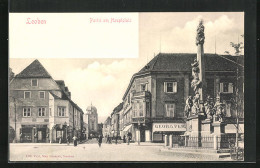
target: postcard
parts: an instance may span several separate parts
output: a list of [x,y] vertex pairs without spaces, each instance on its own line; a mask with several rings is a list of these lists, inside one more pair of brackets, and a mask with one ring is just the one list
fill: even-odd
[[9,13],[9,158],[9,162],[30,161],[120,161],[171,161],[244,161],[244,23],[244,12],[124,12],[120,13],[106,12],[87,13]]

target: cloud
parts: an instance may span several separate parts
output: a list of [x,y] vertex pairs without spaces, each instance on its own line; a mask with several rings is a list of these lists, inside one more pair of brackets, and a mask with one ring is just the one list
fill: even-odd
[[66,84],[69,88],[72,94],[72,98],[83,110],[85,112],[86,107],[92,103],[97,108],[99,116],[109,116],[114,108],[121,102],[125,90],[129,83],[131,77],[137,70],[134,64],[135,60],[123,60],[121,61],[114,61],[109,64],[103,64],[98,61],[95,61],[87,66],[86,68],[79,68],[71,71],[66,75],[65,80]]

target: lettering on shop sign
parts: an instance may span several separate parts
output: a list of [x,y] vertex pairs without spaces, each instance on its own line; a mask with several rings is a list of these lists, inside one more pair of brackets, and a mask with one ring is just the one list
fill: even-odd
[[186,131],[186,123],[157,123],[153,124],[153,132],[158,131]]

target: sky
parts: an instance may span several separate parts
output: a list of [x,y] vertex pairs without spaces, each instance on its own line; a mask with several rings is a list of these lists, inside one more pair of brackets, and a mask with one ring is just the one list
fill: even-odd
[[[229,12],[224,13],[220,12],[194,13],[189,13],[185,12],[179,13],[154,13],[139,13],[138,24],[138,31],[134,30],[126,38],[133,40],[123,43],[128,52],[132,49],[138,52],[137,56],[133,56],[136,52],[131,56],[119,58],[117,55],[115,59],[112,55],[116,55],[118,50],[122,53],[123,49],[113,50],[111,53],[107,52],[106,58],[61,58],[60,55],[64,54],[64,46],[51,47],[43,37],[39,42],[44,43],[45,51],[41,51],[51,53],[59,58],[37,58],[37,53],[40,54],[37,38],[33,38],[24,45],[19,38],[15,38],[14,34],[24,33],[22,28],[13,28],[13,37],[11,33],[9,40],[10,46],[10,59],[9,64],[15,74],[20,72],[36,58],[39,60],[55,80],[64,80],[72,95],[72,100],[80,106],[84,112],[91,103],[97,108],[99,117],[99,122],[103,122],[111,114],[113,109],[120,103],[133,74],[139,71],[150,60],[159,53],[196,53],[197,49],[195,43],[196,29],[200,19],[204,19],[205,35],[204,52],[222,54],[226,51],[234,54],[234,49],[230,46],[230,42],[244,42],[244,39],[240,35],[244,34],[244,13],[240,12]],[[73,40],[70,45],[65,45],[71,50],[77,50],[80,42]],[[69,39],[75,36],[80,37],[84,29],[71,33],[67,38]],[[123,34],[114,34],[115,39],[110,38],[109,42],[117,44],[121,42],[117,37]],[[64,37],[62,33],[55,36],[56,41],[62,41]],[[88,55],[92,55],[96,51],[81,50]],[[102,54],[102,44],[106,46],[100,41],[98,54]],[[29,44],[29,49],[19,50],[18,46],[24,48],[28,47],[27,43]],[[137,40],[130,37],[139,37]],[[132,29],[136,29],[135,25]]]

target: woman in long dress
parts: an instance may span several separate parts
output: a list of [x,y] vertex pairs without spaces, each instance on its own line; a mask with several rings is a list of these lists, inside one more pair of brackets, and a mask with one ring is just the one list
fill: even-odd
[[77,138],[74,134],[73,140],[74,144],[74,147],[77,146]]

